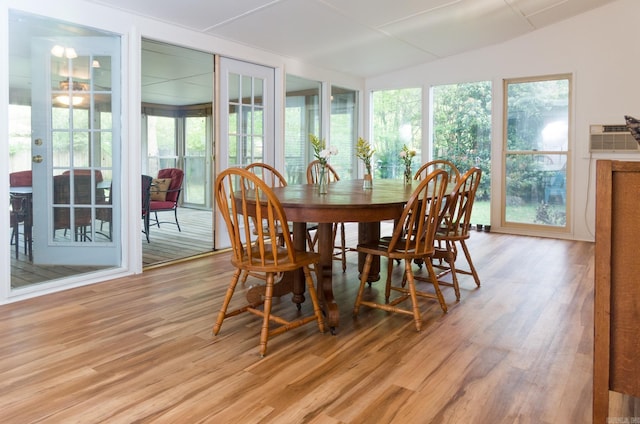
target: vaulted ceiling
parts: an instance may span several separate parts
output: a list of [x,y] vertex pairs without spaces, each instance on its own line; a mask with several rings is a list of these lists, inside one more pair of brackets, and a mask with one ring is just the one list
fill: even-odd
[[186,1],[164,0],[87,0],[201,32],[325,68],[363,77],[369,77],[427,62],[509,40],[606,4],[616,0],[194,0]]

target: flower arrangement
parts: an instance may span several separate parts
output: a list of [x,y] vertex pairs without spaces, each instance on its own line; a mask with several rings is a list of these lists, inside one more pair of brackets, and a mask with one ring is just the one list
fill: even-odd
[[320,194],[326,194],[328,191],[328,184],[326,168],[327,162],[330,156],[338,155],[338,150],[334,147],[326,148],[326,144],[324,139],[320,139],[316,136],[310,133],[309,138],[314,150],[314,156],[320,163],[320,174],[318,180],[318,190]]
[[404,172],[404,177],[405,183],[410,183],[412,178],[412,171],[411,167],[413,158],[416,154],[416,151],[413,149],[409,149],[405,143],[402,148],[402,149],[399,155],[405,167]]
[[357,158],[362,160],[364,163],[367,175],[370,175],[372,173],[371,164],[371,159],[375,151],[371,145],[365,140],[361,137],[359,137],[357,142],[356,149],[356,154]]
[[334,147],[326,148],[326,144],[324,139],[320,139],[316,136],[310,133],[309,138],[311,143],[314,150],[314,157],[319,160],[322,165],[326,165],[328,160],[330,156],[334,156],[338,154],[338,150]]

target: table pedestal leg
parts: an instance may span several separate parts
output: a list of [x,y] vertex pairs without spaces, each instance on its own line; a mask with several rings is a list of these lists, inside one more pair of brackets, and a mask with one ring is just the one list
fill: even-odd
[[339,314],[338,307],[335,301],[332,284],[332,269],[334,244],[333,233],[333,223],[320,223],[318,226],[318,251],[322,257],[319,266],[319,280],[317,286],[319,297],[324,306],[325,316],[325,320],[332,331],[339,325]]
[[[300,269],[293,272],[291,277],[293,278],[293,293],[292,302],[296,303],[299,309],[301,308],[301,304],[306,300],[304,295],[305,289],[304,272]],[[293,225],[293,243],[296,251],[306,251],[306,223],[295,222]]]

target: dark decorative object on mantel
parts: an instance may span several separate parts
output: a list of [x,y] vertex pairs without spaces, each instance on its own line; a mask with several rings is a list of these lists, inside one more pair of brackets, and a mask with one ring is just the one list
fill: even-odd
[[640,144],[640,120],[637,119],[633,117],[626,115],[625,114],[626,125],[632,135],[636,141]]

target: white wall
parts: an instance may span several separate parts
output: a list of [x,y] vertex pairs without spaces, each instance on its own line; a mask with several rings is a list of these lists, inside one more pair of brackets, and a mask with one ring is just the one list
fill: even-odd
[[[572,210],[573,216],[570,238],[581,240],[594,240],[595,222],[595,160],[602,158],[629,160],[640,160],[640,153],[624,154],[599,154],[589,157],[588,136],[589,124],[624,124],[624,114],[640,116],[640,56],[637,52],[640,36],[635,24],[640,13],[640,2],[636,0],[620,0],[574,18],[508,42],[367,80],[366,91],[403,87],[422,87],[426,90],[435,85],[490,80],[494,83],[493,155],[492,172],[499,178],[502,144],[502,79],[542,75],[572,73],[574,82],[573,101],[574,111],[572,147],[574,160],[571,175]],[[499,216],[500,184],[492,184],[492,230],[500,231]],[[428,134],[426,124],[423,134]]]

